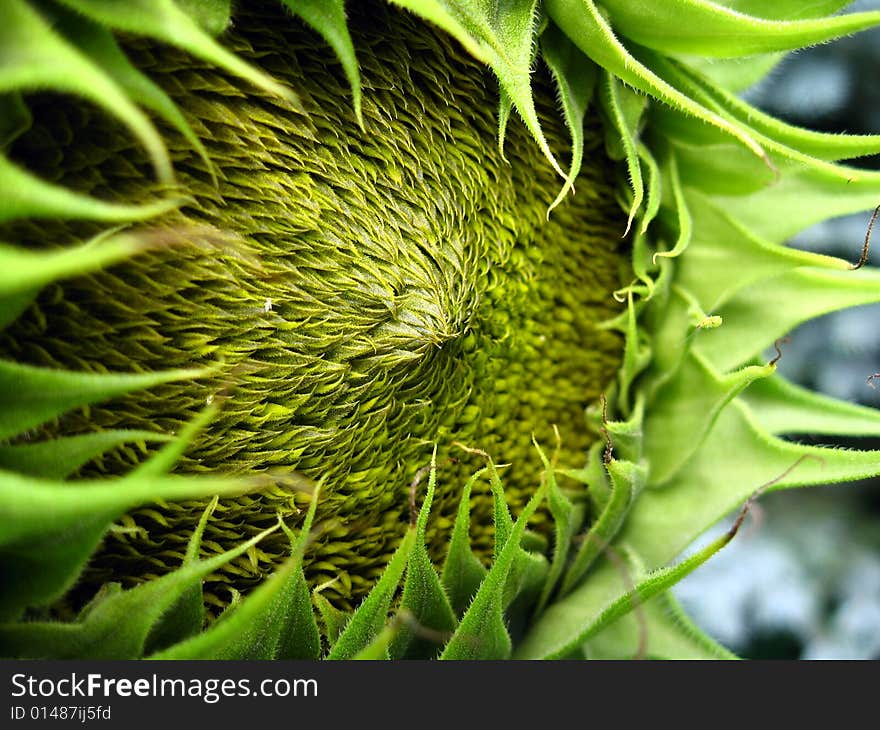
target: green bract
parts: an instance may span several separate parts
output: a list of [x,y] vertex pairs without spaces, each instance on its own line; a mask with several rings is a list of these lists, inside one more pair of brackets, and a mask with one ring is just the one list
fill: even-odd
[[880,454],[802,445],[783,437],[793,433],[880,435],[876,411],[826,399],[783,381],[762,353],[797,324],[828,311],[880,300],[880,277],[875,270],[785,247],[786,238],[821,219],[874,207],[880,200],[880,175],[836,163],[880,151],[880,137],[829,136],[788,126],[748,106],[735,94],[772,68],[782,52],[880,24],[880,13],[833,15],[847,3],[681,1],[648,2],[423,0],[343,6],[342,0],[249,3],[233,14],[223,0],[7,0],[0,9],[0,354],[0,562],[0,655],[21,657],[294,658],[722,657],[728,654],[689,623],[666,590],[732,539],[735,529],[680,563],[672,562],[701,532],[763,490],[856,479],[880,473]]

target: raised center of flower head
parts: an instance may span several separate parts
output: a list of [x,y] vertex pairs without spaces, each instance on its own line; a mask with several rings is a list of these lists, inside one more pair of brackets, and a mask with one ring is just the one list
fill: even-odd
[[[219,415],[187,453],[180,470],[216,472],[291,469],[313,480],[327,478],[318,515],[326,527],[306,554],[306,576],[340,607],[352,606],[373,584],[409,523],[409,484],[438,444],[441,468],[430,538],[432,555],[441,558],[463,481],[477,463],[453,442],[484,450],[507,467],[503,479],[514,510],[538,486],[541,468],[531,435],[552,450],[554,424],[562,435],[561,463],[580,467],[595,436],[587,428],[585,410],[610,383],[619,363],[622,338],[596,326],[620,311],[611,294],[625,278],[624,216],[617,201],[617,173],[605,156],[599,120],[589,117],[584,168],[570,197],[546,218],[561,182],[517,118],[509,124],[503,159],[497,140],[498,90],[490,74],[448,38],[403,13],[372,5],[352,10],[351,26],[363,78],[364,131],[355,123],[348,87],[328,47],[295,20],[269,7],[238,16],[224,44],[293,86],[307,113],[292,110],[174,49],[134,43],[131,57],[173,96],[208,149],[220,182],[215,188],[206,164],[173,132],[167,134],[179,180],[196,202],[183,208],[186,219],[235,235],[239,240],[219,248],[194,243],[145,254],[101,274],[50,287],[0,342],[18,360],[90,370],[148,370],[222,362],[225,373],[212,380],[166,386],[64,417],[56,429],[65,434],[122,426],[175,432],[217,392],[227,391]],[[33,103],[35,128],[17,142],[11,154],[45,176],[103,198],[136,200],[148,190],[147,162],[126,133],[91,108],[54,98]],[[85,574],[86,586],[112,580],[130,583],[177,567],[204,504],[186,503],[140,509],[122,520],[128,529],[111,534]],[[221,503],[209,523],[202,549],[216,553],[275,523],[278,514],[295,527],[308,497],[279,487]],[[219,604],[259,581],[288,551],[287,537],[277,532],[208,583],[206,594]],[[536,78],[537,102],[546,134],[562,160],[567,155],[567,135],[550,84]],[[43,222],[17,226],[8,240],[59,240],[85,229]],[[118,472],[144,457],[139,449],[126,447],[104,457],[90,471]],[[491,529],[473,535],[479,550],[491,551]]]

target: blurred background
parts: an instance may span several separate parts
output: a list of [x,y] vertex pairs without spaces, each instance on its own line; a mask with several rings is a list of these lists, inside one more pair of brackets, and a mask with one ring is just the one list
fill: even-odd
[[[677,596],[704,631],[741,656],[753,658],[880,659],[880,479],[862,482],[776,493],[761,498],[758,510],[731,544],[677,587]],[[880,33],[879,29],[792,54],[744,97],[753,104],[793,124],[823,131],[880,135]],[[880,368],[880,304],[824,316],[793,331],[778,367],[787,378],[805,386],[851,402],[880,407],[880,380],[873,390],[865,380]],[[867,213],[834,219],[809,229],[792,241],[793,246],[858,261],[870,217]],[[832,440],[826,436],[813,442],[880,450],[880,439]],[[880,9],[880,0],[857,0],[845,12]],[[869,263],[880,266],[880,223],[877,224]],[[880,155],[849,163],[880,170]],[[705,535],[701,546],[725,530],[729,521]]]

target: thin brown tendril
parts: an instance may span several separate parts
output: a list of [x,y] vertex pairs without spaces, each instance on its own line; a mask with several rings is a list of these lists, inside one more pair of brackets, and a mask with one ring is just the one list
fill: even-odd
[[603,461],[606,466],[611,463],[613,452],[613,446],[610,434],[607,428],[608,419],[607,414],[607,400],[605,395],[603,392],[600,396],[600,400],[602,405],[602,425],[599,430],[603,437],[606,445],[603,457]]
[[870,242],[873,227],[880,214],[880,204],[874,210],[869,222],[867,229],[863,246],[859,260],[856,264],[852,265],[850,269],[855,270],[859,269],[865,265],[868,259],[869,254]]
[[786,344],[790,342],[790,337],[785,337],[776,340],[773,345],[776,352],[775,357],[768,363],[771,367],[775,365],[780,361],[782,357],[781,345]]
[[803,462],[808,459],[814,459],[824,464],[823,458],[813,454],[805,454],[800,457],[781,474],[757,488],[745,502],[739,512],[736,519],[726,535],[726,542],[730,542],[736,535],[756,500],[762,496],[769,488],[783,480],[790,474]]

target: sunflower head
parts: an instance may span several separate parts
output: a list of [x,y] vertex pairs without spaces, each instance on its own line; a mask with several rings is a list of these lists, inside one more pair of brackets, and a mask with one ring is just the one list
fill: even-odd
[[[378,656],[566,656],[587,646],[594,655],[627,655],[645,625],[652,656],[724,654],[681,617],[666,589],[718,550],[732,533],[674,567],[663,567],[700,532],[759,490],[862,477],[877,471],[875,454],[803,446],[780,438],[790,432],[877,433],[876,413],[825,400],[781,381],[763,350],[799,322],[832,309],[877,299],[876,274],[783,246],[788,236],[818,219],[868,207],[880,196],[878,177],[835,162],[880,150],[874,137],[835,137],[789,127],[751,108],[733,93],[771,68],[779,53],[877,24],[877,13],[820,17],[784,2],[771,17],[751,8],[689,0],[636,9],[626,2],[581,0],[517,1],[496,12],[478,2],[378,2],[346,12],[340,2],[265,2],[234,14],[208,3],[136,3],[139,16],[98,0],[10,1],[2,13],[12,59],[4,67],[5,148],[0,163],[2,254],[0,387],[11,406],[0,420],[0,504],[13,518],[0,534],[0,553],[15,596],[4,600],[0,644],[9,656],[329,657]],[[70,624],[34,621],[54,614]]]

